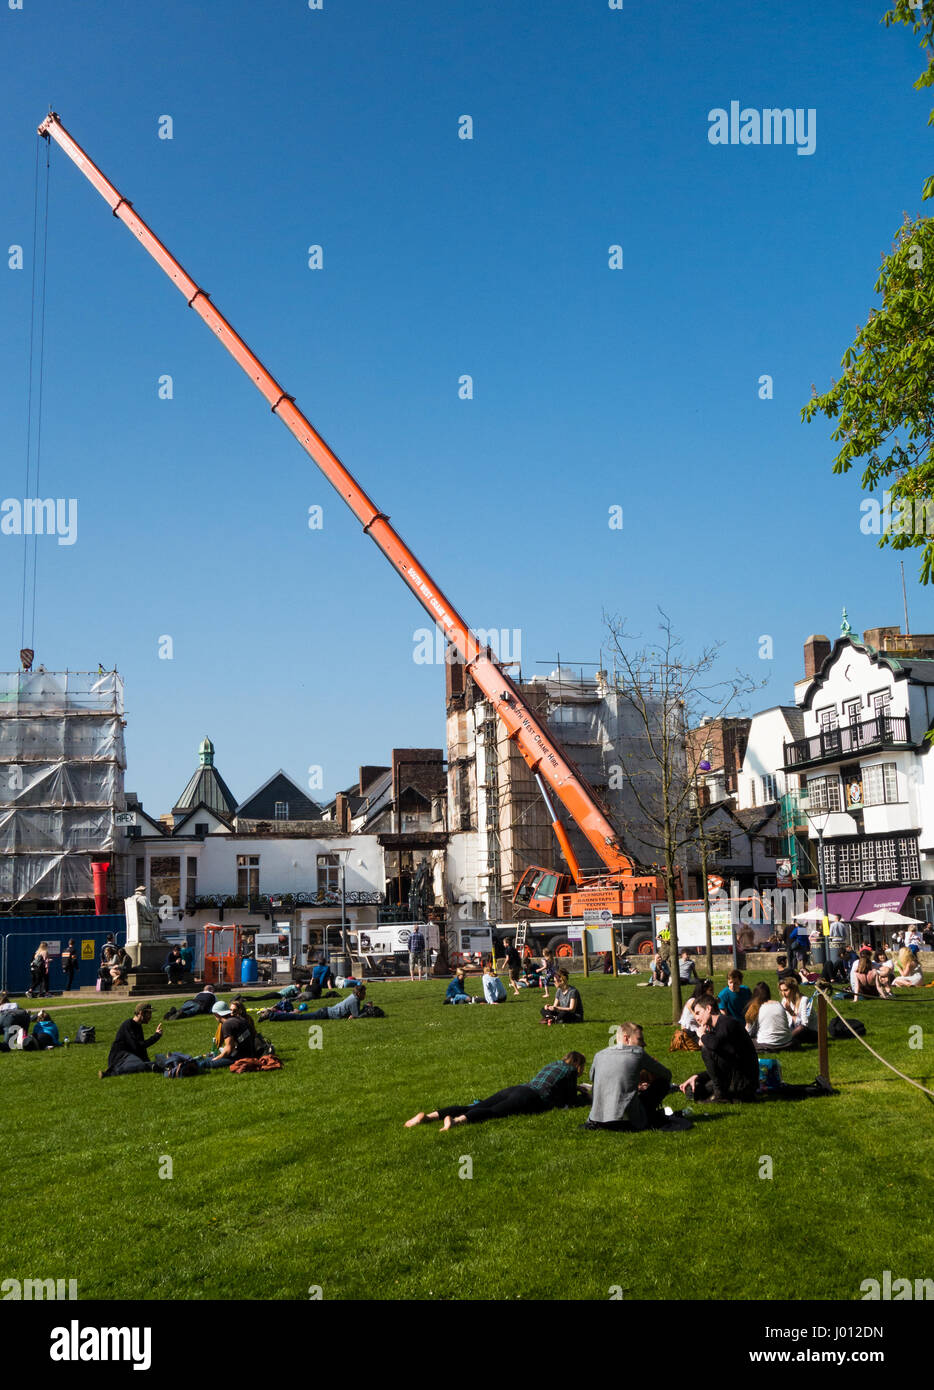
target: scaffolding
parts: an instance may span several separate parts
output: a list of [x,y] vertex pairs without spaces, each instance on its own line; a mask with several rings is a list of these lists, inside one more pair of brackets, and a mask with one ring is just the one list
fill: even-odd
[[42,670],[0,673],[0,912],[23,911],[26,904],[88,904],[93,898],[92,860],[113,855],[117,849],[114,815],[125,807],[123,774],[125,769],[123,681],[117,672],[53,672]]

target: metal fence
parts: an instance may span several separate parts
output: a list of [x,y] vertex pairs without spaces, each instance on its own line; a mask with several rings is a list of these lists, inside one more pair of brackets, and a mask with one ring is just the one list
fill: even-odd
[[49,987],[53,992],[64,991],[67,981],[61,962],[61,954],[70,939],[74,940],[80,963],[73,982],[75,988],[95,985],[98,975],[101,952],[109,934],[113,934],[118,945],[126,944],[126,915],[120,914],[82,917],[71,915],[13,919],[21,929],[3,934],[0,961],[0,987],[12,993],[21,994],[31,987],[30,963],[43,940],[48,944],[51,963]]

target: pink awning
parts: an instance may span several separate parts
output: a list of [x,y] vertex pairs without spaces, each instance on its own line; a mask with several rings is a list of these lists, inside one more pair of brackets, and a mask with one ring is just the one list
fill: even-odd
[[897,912],[901,911],[909,894],[912,890],[910,886],[868,890],[861,895],[857,915],[885,909]]
[[857,906],[862,896],[861,890],[856,892],[834,893],[828,893],[828,907],[830,912],[836,914],[845,922],[851,921],[857,913]]

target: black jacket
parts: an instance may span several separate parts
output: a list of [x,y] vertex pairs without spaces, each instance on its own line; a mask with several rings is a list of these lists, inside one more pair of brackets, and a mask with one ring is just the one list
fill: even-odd
[[144,1039],[142,1024],[131,1018],[123,1023],[118,1030],[108,1058],[108,1069],[112,1067],[119,1058],[127,1054],[135,1056],[144,1062],[148,1061],[147,1049],[159,1039],[155,1033],[150,1039]]
[[742,1023],[721,1012],[717,1018],[716,1026],[700,1038],[702,1050],[705,1058],[709,1052],[720,1065],[757,1087],[759,1078],[758,1055],[754,1044]]

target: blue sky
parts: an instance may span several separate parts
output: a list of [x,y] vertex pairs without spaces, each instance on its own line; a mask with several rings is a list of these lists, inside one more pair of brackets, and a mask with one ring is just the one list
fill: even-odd
[[[879,260],[934,164],[927,94],[911,87],[923,61],[912,35],[880,26],[881,1],[663,6],[632,0],[618,13],[601,0],[473,3],[254,3],[79,6],[26,0],[22,11],[1,11],[5,245],[26,246],[26,269],[3,273],[0,390],[5,423],[1,497],[25,496],[25,397],[36,126],[50,106],[269,366],[472,625],[520,630],[524,673],[545,672],[556,654],[596,663],[607,609],[650,638],[662,605],[692,651],[722,639],[724,667],[771,679],[758,705],[790,701],[809,632],[837,633],[844,603],[857,630],[902,620],[898,558],[859,531],[859,477],[835,478],[827,423],[799,423],[813,381],[824,389],[868,309]],[[412,660],[423,612],[252,386],[68,159],[52,148],[40,495],[79,499],[78,543],[38,542],[37,659],[52,669],[117,666],[127,680],[127,784],[154,815],[170,808],[191,773],[202,734],[214,738],[220,770],[241,799],[281,766],[302,783],[316,765],[330,794],[395,747],[444,745],[444,670]],[[707,111],[730,105],[815,109],[816,148],[710,145]],[[21,538],[0,534],[2,667],[15,668],[20,644]],[[906,560],[912,628],[934,630],[933,605]],[[308,245],[324,247],[324,269],[308,270]],[[307,529],[308,506],[324,505],[323,529]],[[758,378],[774,377],[774,399],[758,399]],[[461,115],[473,116],[474,140],[457,138]],[[474,377],[474,400],[458,399],[461,375]],[[612,244],[623,246],[623,270],[607,267]],[[172,375],[173,399],[157,398],[161,375]],[[172,116],[173,140],[157,138],[162,115]],[[611,506],[623,506],[623,530],[608,527]],[[758,658],[763,634],[773,638],[773,660]],[[172,637],[173,659],[159,659],[161,637]]]

